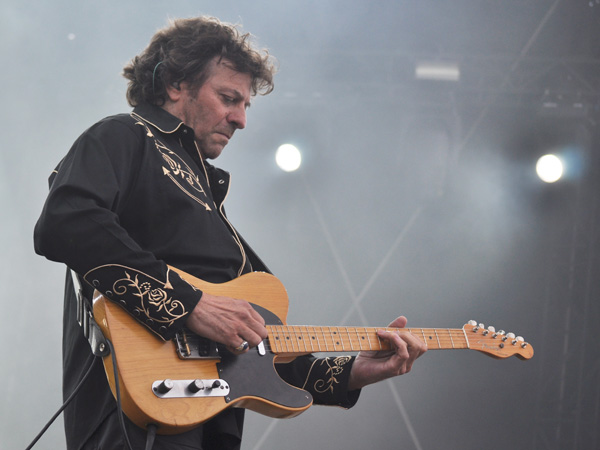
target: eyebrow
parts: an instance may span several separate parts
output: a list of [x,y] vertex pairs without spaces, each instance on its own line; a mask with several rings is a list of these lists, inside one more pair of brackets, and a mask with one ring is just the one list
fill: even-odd
[[[244,98],[243,94],[241,92],[234,88],[227,87],[223,87],[219,89],[222,92],[227,92],[233,95],[236,99],[237,100],[243,100]],[[251,106],[251,102],[250,100],[244,103],[246,108],[250,108]]]

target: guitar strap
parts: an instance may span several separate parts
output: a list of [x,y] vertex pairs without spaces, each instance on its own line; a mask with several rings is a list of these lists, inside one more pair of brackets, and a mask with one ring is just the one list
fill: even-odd
[[106,340],[102,332],[94,319],[93,314],[92,303],[89,298],[85,295],[83,285],[79,274],[69,268],[73,283],[73,287],[75,291],[77,306],[77,319],[79,324],[82,328],[84,336],[88,341],[95,356],[103,357],[108,355],[110,350]]

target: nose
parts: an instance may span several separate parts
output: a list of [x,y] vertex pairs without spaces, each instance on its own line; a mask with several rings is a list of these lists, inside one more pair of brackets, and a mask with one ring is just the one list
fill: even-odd
[[240,106],[232,110],[227,117],[228,122],[234,125],[238,129],[244,129],[246,125],[246,110],[244,106]]

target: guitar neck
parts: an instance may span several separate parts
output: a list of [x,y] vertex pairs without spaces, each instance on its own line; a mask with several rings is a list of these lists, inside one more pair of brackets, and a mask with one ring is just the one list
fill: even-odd
[[388,342],[380,339],[377,334],[377,330],[386,330],[403,333],[409,333],[418,337],[427,344],[428,349],[463,349],[470,348],[464,329],[409,328],[401,328],[335,327],[297,326],[277,325],[267,326],[271,351],[277,354],[300,354],[324,352],[348,352],[389,350],[390,346]]

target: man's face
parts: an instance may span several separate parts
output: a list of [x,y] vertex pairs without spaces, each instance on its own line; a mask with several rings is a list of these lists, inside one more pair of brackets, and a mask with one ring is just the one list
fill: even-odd
[[172,86],[168,90],[170,100],[163,106],[166,110],[180,119],[188,126],[194,130],[196,142],[204,159],[213,159],[218,157],[237,129],[243,129],[246,125],[246,109],[250,106],[251,75],[235,71],[227,60],[219,61],[215,58],[208,64],[208,78],[196,92],[187,83],[182,82],[179,90]]

